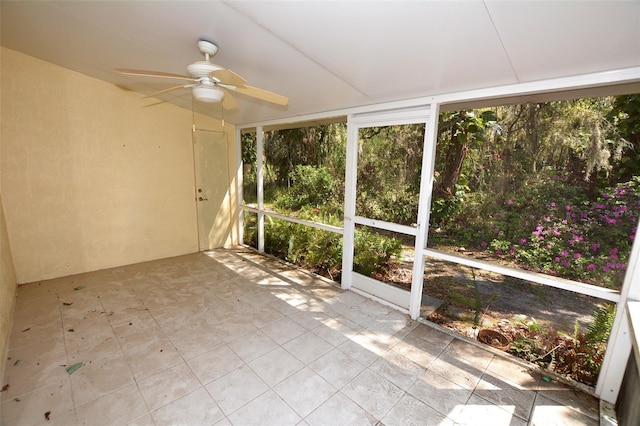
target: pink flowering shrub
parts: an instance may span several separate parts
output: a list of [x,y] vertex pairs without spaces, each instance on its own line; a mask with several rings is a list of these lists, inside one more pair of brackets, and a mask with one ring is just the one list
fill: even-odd
[[604,190],[589,199],[582,188],[565,185],[554,179],[525,185],[526,190],[519,194],[509,194],[503,197],[504,201],[486,199],[467,208],[478,210],[475,214],[468,210],[462,213],[458,219],[441,238],[454,238],[459,245],[490,253],[524,268],[560,277],[617,289],[621,288],[635,234],[640,212],[640,177]]

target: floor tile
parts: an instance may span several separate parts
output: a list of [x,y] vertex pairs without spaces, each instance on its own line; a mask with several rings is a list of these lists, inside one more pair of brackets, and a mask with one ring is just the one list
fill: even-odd
[[152,426],[156,425],[151,414],[147,414],[143,416],[128,423],[127,422],[127,426]]
[[264,380],[266,384],[272,387],[293,374],[302,368],[305,365],[282,348],[278,347],[272,351],[256,359],[248,364],[254,372]]
[[521,390],[496,377],[489,374],[485,374],[474,391],[474,394],[499,406],[504,408],[508,407],[514,409],[514,414],[525,420],[529,419],[531,411],[536,395],[535,391]]
[[487,368],[486,372],[498,377],[512,385],[520,389],[536,390],[540,389],[540,385],[541,375],[531,367],[526,367],[515,361],[507,358],[508,357],[495,356]]
[[452,420],[441,414],[421,401],[409,394],[405,394],[393,407],[382,420],[383,424],[390,425],[435,426],[452,426],[455,424]]
[[471,391],[466,389],[430,370],[428,370],[409,388],[408,393],[420,400],[445,416],[449,417],[467,403],[471,395]]
[[469,364],[464,360],[453,357],[444,358],[440,357],[431,365],[430,370],[438,373],[448,379],[467,389],[473,390],[480,380],[484,372],[484,370],[479,369],[474,366]]
[[144,401],[136,385],[130,385],[100,398],[82,406],[77,406],[76,410],[79,423],[88,426],[110,426],[116,424],[126,424],[145,415],[147,411]]
[[369,370],[365,370],[342,389],[342,392],[355,402],[377,418],[380,419],[397,403],[404,393],[404,391],[386,379]]
[[249,362],[257,358],[274,349],[278,346],[273,340],[261,331],[257,330],[256,332],[247,335],[242,338],[229,343],[228,346],[245,362]]
[[397,342],[392,346],[391,350],[395,352],[403,355],[415,362],[428,369],[438,357],[443,350],[443,349],[425,340],[414,338],[413,339],[401,340]]
[[15,348],[22,346],[45,342],[55,339],[62,340],[63,338],[63,333],[62,320],[59,315],[51,320],[43,320],[39,322],[24,321],[19,327],[13,327],[9,337],[12,347]]
[[322,321],[326,321],[332,317],[328,314],[321,311],[311,311],[303,310],[291,316],[290,318],[303,327],[308,330],[312,330],[319,326],[323,325]]
[[321,325],[313,329],[312,332],[322,338],[333,346],[338,346],[344,343],[358,333],[354,328],[337,318],[328,318],[321,321]]
[[15,348],[9,348],[7,360],[6,360],[3,386],[9,385],[6,391],[0,393],[0,397],[2,401],[13,398],[22,394],[28,392],[63,381],[67,381],[67,374],[64,367],[67,363],[64,342],[57,339],[26,345]]
[[337,392],[337,389],[309,368],[305,368],[292,375],[273,388],[283,400],[299,414],[303,418],[309,414],[333,395]]
[[268,391],[227,417],[233,425],[244,425],[248,426],[253,425],[261,426],[270,425],[286,426],[291,425],[296,425],[303,419],[293,410],[273,391]]
[[327,381],[337,388],[341,388],[361,373],[366,367],[338,349],[334,349],[308,365],[312,369]]
[[372,364],[380,358],[380,356],[387,352],[389,348],[387,345],[378,343],[378,342],[362,334],[357,334],[338,346],[339,349],[359,362],[368,366]]
[[221,377],[206,385],[206,389],[227,416],[270,389],[260,377],[253,372],[248,366],[243,366]]
[[195,390],[201,386],[199,381],[188,366],[184,363],[182,363],[148,377],[138,382],[139,388],[150,410],[154,410],[163,406]]
[[244,318],[238,314],[216,327],[216,334],[226,343],[228,343],[243,337],[249,334],[253,333],[258,329],[253,324],[251,318]]
[[168,338],[163,337],[151,342],[149,342],[126,351],[126,357],[134,376],[138,381],[180,363],[184,360]]
[[295,321],[287,317],[286,317],[269,324],[260,330],[277,343],[281,345],[305,333],[306,329],[301,326]]
[[[3,383],[10,386],[1,393],[0,424],[37,426],[195,424],[241,425],[250,424],[340,425],[451,424],[525,424],[528,418],[531,425],[561,424],[597,425],[599,400],[556,381],[549,383],[523,364],[433,326],[410,320],[408,316],[356,293],[342,289],[294,267],[239,247],[181,256],[19,286]],[[69,376],[64,367],[81,361],[84,365]]]
[[557,387],[552,390],[543,390],[538,393],[543,396],[579,412],[594,419],[599,419],[599,401],[595,398],[583,392],[577,391],[568,387],[562,386],[562,388]]
[[197,322],[194,324],[187,324],[167,334],[168,337],[184,359],[190,359],[195,357],[215,348],[224,342],[216,333],[216,327],[209,324],[202,320],[203,323]]
[[540,394],[538,394],[533,407],[531,415],[530,424],[534,426],[597,426],[601,423],[597,420],[580,412],[548,398]]
[[86,359],[82,361],[83,365],[70,375],[70,379],[74,395],[74,400],[77,406],[84,405],[92,401],[121,388],[134,384],[134,379],[124,356],[117,358],[100,358],[93,360]]
[[426,370],[426,368],[404,356],[394,351],[388,351],[370,366],[370,369],[402,389],[406,390],[410,388]]
[[408,339],[416,338],[424,340],[436,346],[440,347],[444,349],[454,338],[449,334],[424,324],[419,324],[416,328],[407,335]]
[[204,388],[200,388],[152,412],[152,416],[157,426],[170,425],[212,425],[224,418],[223,413]]
[[341,392],[338,392],[313,412],[305,418],[305,422],[312,426],[358,425],[374,425],[378,424],[378,420],[356,403]]
[[283,348],[293,355],[305,364],[308,364],[325,354],[334,348],[334,347],[318,336],[310,332],[306,332],[300,336],[293,339],[283,345]]
[[207,384],[216,379],[243,365],[243,361],[226,345],[221,345],[210,351],[187,361],[188,364],[202,384]]
[[468,402],[455,414],[454,418],[457,425],[480,426],[526,426],[527,422],[516,416],[512,407],[499,407],[477,396],[472,395]]
[[439,358],[444,359],[452,359],[461,360],[479,370],[484,371],[492,361],[494,355],[488,351],[473,344],[460,339],[456,339],[452,341],[440,355]]
[[47,417],[52,420],[60,418],[67,418],[73,411],[74,406],[70,389],[70,385],[68,381],[63,381],[56,384],[47,386],[5,401],[0,406],[0,424],[9,426],[14,425],[22,425],[27,426],[47,423]]

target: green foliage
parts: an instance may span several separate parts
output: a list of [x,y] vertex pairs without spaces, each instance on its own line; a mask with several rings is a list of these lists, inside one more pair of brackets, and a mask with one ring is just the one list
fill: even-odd
[[528,333],[515,336],[510,348],[511,352],[522,358],[545,367],[589,385],[595,385],[603,360],[615,313],[615,305],[608,305],[597,308],[593,313],[592,319],[587,326],[587,332],[583,333],[577,320],[572,335],[539,327],[535,321],[527,323]]
[[416,222],[417,216],[424,136],[424,125],[392,126],[360,129],[360,150],[358,156],[358,167],[356,209],[358,215],[391,222],[410,225]]
[[525,183],[523,191],[505,194],[502,200],[495,194],[474,194],[469,197],[469,203],[456,215],[452,216],[441,231],[430,235],[433,242],[442,244],[462,246],[492,254],[509,263],[518,265],[524,268],[613,288],[620,288],[640,215],[640,177],[602,190],[590,199],[582,187],[569,185],[555,175],[543,176],[539,180]]
[[319,207],[324,204],[334,196],[336,183],[328,168],[321,166],[297,165],[290,175],[291,186],[288,191],[284,191],[276,198],[275,205],[279,209],[298,210],[304,207]]
[[392,259],[401,255],[402,247],[400,241],[371,232],[365,228],[357,228],[354,237],[354,270],[365,275],[370,276],[374,274],[383,274],[387,271]]
[[[289,222],[266,216],[265,221],[265,252],[335,280],[339,280],[342,263],[342,240],[341,235],[311,227]],[[369,275],[376,274],[385,274],[394,258],[400,255],[402,247],[399,241],[370,232],[364,228],[357,228],[355,234],[355,245],[354,268],[358,272]],[[305,207],[298,215],[302,219],[339,226],[341,221],[337,216],[321,212]],[[249,241],[257,241],[257,226],[245,226],[245,238]]]
[[585,334],[585,341],[589,344],[602,344],[607,342],[612,327],[615,314],[615,305],[609,304],[610,305],[601,306],[593,312],[593,317],[587,327],[587,331]]

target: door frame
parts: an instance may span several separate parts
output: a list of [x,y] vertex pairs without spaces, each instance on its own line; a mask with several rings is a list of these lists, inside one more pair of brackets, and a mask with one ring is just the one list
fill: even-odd
[[[229,240],[233,227],[232,223],[233,217],[231,195],[229,191],[231,182],[229,158],[229,137],[228,133],[224,131],[194,128],[192,132],[192,140],[194,171],[194,198],[196,210],[196,229],[199,251],[206,251],[212,249],[210,240],[208,244],[202,244],[201,228],[203,219],[200,210],[200,203],[199,198],[203,194],[198,192],[200,186],[204,186],[199,180],[199,174],[198,169],[202,166],[200,161],[198,144],[207,143],[205,138],[198,139],[198,134],[220,135],[219,143],[224,144],[224,155],[220,156],[225,165],[225,184],[227,189],[227,193],[222,204],[218,208],[216,216],[220,215],[220,209],[225,207],[224,205],[228,203],[227,208],[229,215],[227,227],[227,233],[224,244]],[[210,195],[205,193],[205,199]],[[210,182],[209,186],[213,185]]]
[[[345,182],[344,225],[342,273],[341,288],[359,290],[393,305],[409,313],[413,319],[419,318],[422,295],[424,268],[424,259],[423,250],[426,246],[426,242],[429,218],[429,208],[433,183],[437,129],[438,106],[433,104],[424,106],[371,113],[355,114],[348,116],[347,125],[347,144]],[[399,125],[424,124],[425,128],[419,203],[417,226],[414,227],[356,216],[356,203],[359,132],[361,128]],[[407,234],[415,236],[415,253],[411,291],[400,289],[353,271],[355,224]]]

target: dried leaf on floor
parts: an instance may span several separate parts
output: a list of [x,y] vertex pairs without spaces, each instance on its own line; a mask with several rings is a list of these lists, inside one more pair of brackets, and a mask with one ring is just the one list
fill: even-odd
[[51,420],[50,419],[50,417],[51,411],[48,411],[44,413],[44,416],[47,421]]
[[69,366],[65,369],[68,374],[71,375],[81,367],[84,365],[82,364],[84,363],[80,362]]
[[62,302],[62,305],[67,306],[73,305],[72,304],[72,302]]
[[7,391],[9,387],[9,384],[5,384],[0,391],[1,392]]
[[82,289],[85,288],[85,285],[81,285],[74,287],[75,288],[73,289],[77,291]]
[[27,328],[22,330],[22,332],[26,332],[30,330],[30,327]]
[[17,359],[14,363],[13,365],[16,366],[20,363],[21,360],[19,359]]
[[76,331],[72,328],[71,328],[66,331],[70,332],[72,332]]

